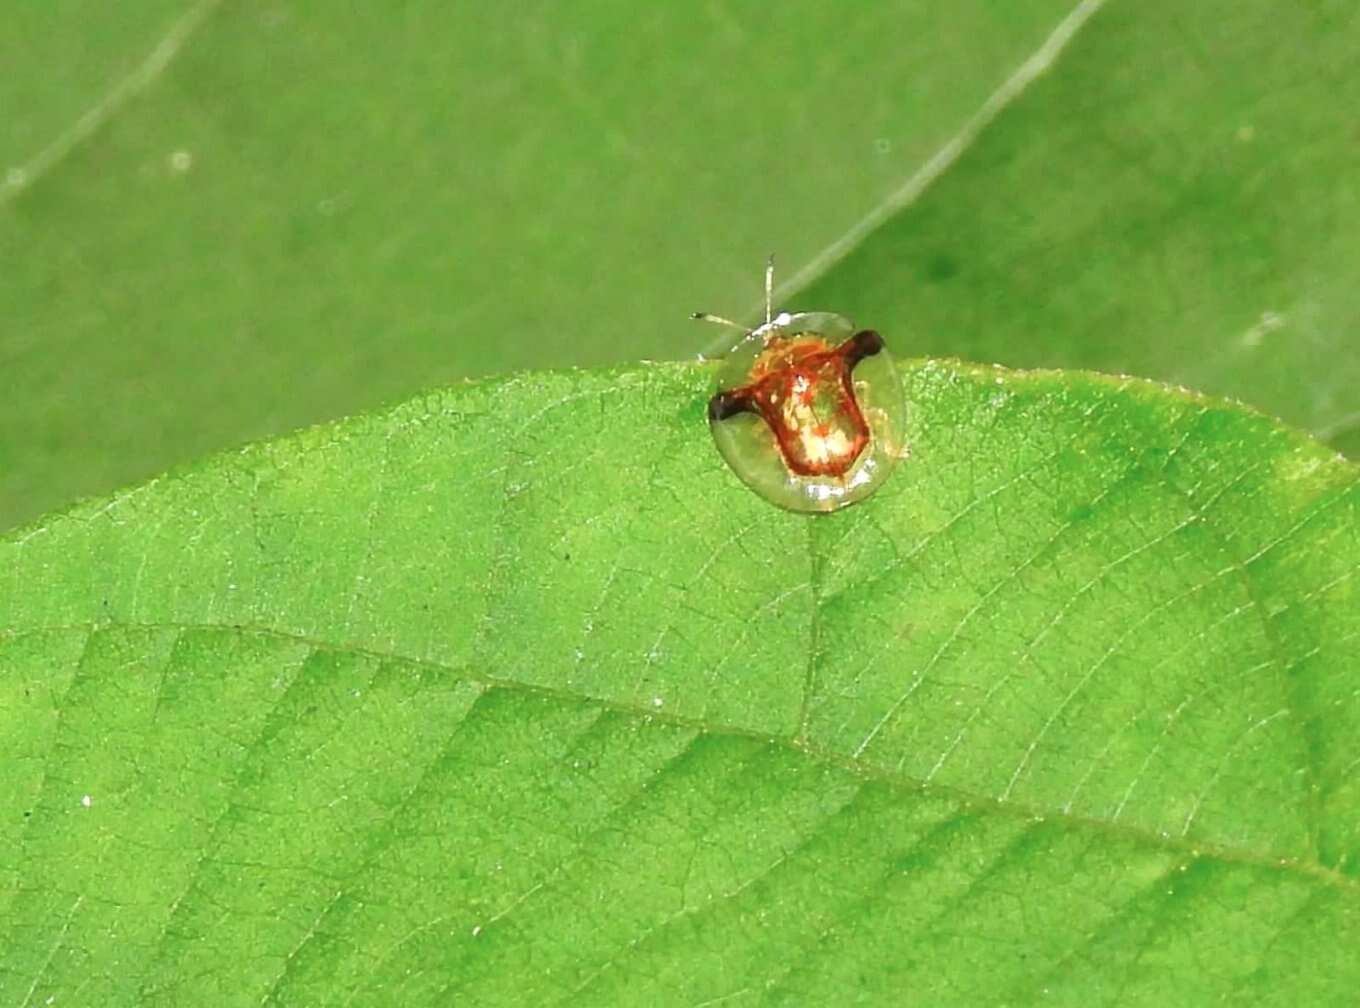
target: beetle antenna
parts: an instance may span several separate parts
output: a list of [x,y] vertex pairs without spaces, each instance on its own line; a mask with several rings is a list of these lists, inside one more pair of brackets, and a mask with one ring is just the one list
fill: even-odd
[[695,320],[721,325],[738,330],[747,335],[751,334],[752,330],[745,326],[731,320],[705,312],[695,312],[690,317]]
[[767,326],[771,323],[773,315],[772,310],[773,299],[774,253],[769,254],[765,274],[765,322]]

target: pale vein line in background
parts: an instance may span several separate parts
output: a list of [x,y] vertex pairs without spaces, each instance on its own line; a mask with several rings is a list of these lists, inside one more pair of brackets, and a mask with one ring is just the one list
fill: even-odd
[[779,300],[801,289],[844,257],[866,237],[892,216],[908,206],[953,164],[991,122],[1038,77],[1048,69],[1087,20],[1105,4],[1107,0],[1082,0],[1057,26],[1043,43],[979,108],[963,125],[961,129],[910,177],[839,238],[835,240],[779,286]]
[[1323,440],[1328,440],[1346,432],[1360,425],[1360,411],[1354,411],[1329,424],[1324,425],[1315,431],[1315,436]]
[[59,163],[114,115],[121,107],[155,81],[181,49],[187,40],[222,0],[201,0],[178,19],[145,59],[130,73],[114,85],[110,91],[46,147],[24,164],[8,169],[0,180],[0,207],[15,198]]

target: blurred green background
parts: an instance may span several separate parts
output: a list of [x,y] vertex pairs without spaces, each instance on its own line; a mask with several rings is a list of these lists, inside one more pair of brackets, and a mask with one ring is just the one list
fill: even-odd
[[[1081,366],[1159,378],[1242,399],[1360,454],[1360,6],[1352,0],[1007,0],[639,4],[608,1],[482,5],[140,0],[131,6],[67,0],[10,5],[0,34],[0,482],[0,529],[225,447],[405,397],[431,385],[504,370],[694,356],[718,335],[685,319],[695,308],[751,317],[766,253],[778,252],[794,307],[835,309],[882,330],[902,353],[951,355],[1023,366]],[[1005,82],[1068,27],[1078,30],[1049,71],[1021,88]]]

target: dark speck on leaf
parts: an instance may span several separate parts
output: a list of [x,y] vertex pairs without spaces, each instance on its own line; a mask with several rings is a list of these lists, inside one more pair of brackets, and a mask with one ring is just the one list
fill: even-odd
[[1094,512],[1093,508],[1088,504],[1084,504],[1073,508],[1068,512],[1068,524],[1076,524],[1090,520],[1093,516]]
[[945,253],[934,253],[926,262],[924,272],[926,280],[937,283],[948,281],[958,274],[961,267],[955,258]]

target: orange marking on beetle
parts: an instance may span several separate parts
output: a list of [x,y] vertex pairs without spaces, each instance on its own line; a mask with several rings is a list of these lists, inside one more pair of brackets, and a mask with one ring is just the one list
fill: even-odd
[[744,411],[756,412],[772,432],[786,467],[796,475],[842,477],[851,469],[870,441],[870,429],[856,396],[852,372],[856,362],[883,349],[881,337],[871,330],[862,330],[835,347],[820,337],[808,335],[772,339],[753,363],[748,384],[719,393],[710,405],[710,414],[720,418]]

